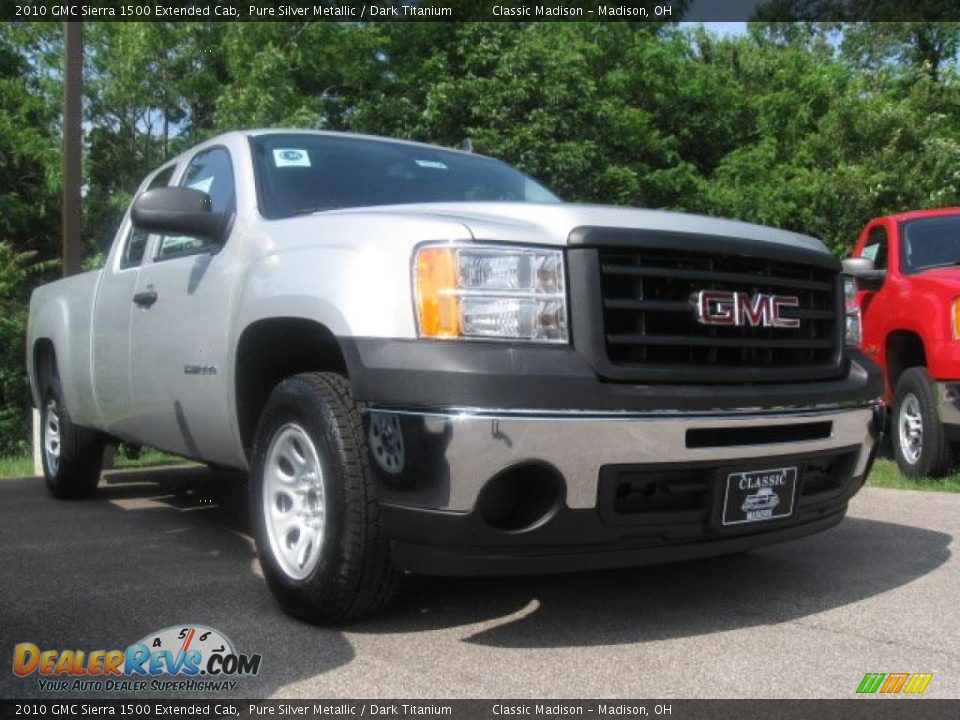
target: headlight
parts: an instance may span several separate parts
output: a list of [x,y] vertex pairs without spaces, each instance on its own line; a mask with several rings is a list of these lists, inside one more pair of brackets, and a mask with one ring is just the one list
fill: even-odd
[[563,251],[488,245],[480,246],[425,245],[417,250],[414,260],[414,297],[420,337],[438,338],[517,339],[564,344],[568,340]]
[[857,289],[855,279],[846,275],[844,280],[846,319],[846,328],[845,332],[846,344],[852,346],[859,346],[862,338],[862,324],[861,311],[856,298]]

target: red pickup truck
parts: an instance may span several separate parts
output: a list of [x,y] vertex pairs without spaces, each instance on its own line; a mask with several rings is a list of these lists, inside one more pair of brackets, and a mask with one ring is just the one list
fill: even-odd
[[845,272],[855,278],[855,287],[848,286],[848,340],[859,335],[859,344],[866,354],[884,368],[886,401],[891,408],[890,431],[895,458],[901,471],[911,477],[942,476],[950,470],[955,459],[952,445],[960,441],[960,206],[942,209],[914,211],[875,218],[864,227],[857,240],[851,259],[844,261]]

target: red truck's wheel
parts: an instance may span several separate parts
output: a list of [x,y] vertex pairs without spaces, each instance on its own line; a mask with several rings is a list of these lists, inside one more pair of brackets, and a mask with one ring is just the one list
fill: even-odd
[[953,463],[949,444],[937,414],[935,400],[929,375],[924,367],[915,367],[907,370],[901,375],[896,388],[892,426],[892,442],[896,461],[902,473],[911,477],[940,477],[948,472]]
[[341,622],[378,612],[391,599],[398,575],[391,565],[389,544],[380,527],[378,508],[373,489],[373,474],[368,465],[361,413],[353,399],[348,381],[336,374],[306,373],[286,379],[272,391],[259,422],[253,450],[254,464],[251,480],[251,516],[259,557],[266,580],[283,607],[294,616],[313,622]]
[[63,399],[58,378],[51,378],[43,397],[43,406],[41,410],[41,428],[42,462],[46,483],[51,494],[59,499],[76,499],[90,496],[96,491],[101,471],[104,440],[98,432],[77,426],[73,423]]

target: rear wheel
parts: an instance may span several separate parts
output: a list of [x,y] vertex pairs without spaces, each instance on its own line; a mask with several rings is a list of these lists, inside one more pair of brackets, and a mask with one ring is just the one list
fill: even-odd
[[891,433],[895,459],[902,473],[911,477],[941,477],[948,472],[952,464],[952,453],[936,410],[936,400],[930,377],[925,368],[915,367],[907,370],[901,375],[896,387]]
[[260,561],[267,581],[283,608],[293,615],[312,622],[339,622],[371,615],[385,606],[393,595],[398,575],[391,564],[389,544],[381,528],[371,469],[368,464],[361,414],[345,378],[330,373],[306,373],[285,380],[272,391],[259,422],[254,445],[254,464],[250,489],[251,513]]
[[46,483],[51,494],[55,497],[63,499],[87,498],[95,493],[101,472],[103,451],[105,443],[102,433],[74,425],[64,402],[58,378],[51,378],[44,393],[41,414],[41,426],[42,462]]

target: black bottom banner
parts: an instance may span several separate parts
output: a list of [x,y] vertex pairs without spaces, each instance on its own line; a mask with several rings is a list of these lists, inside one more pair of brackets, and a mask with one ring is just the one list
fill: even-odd
[[364,719],[437,717],[458,720],[521,720],[525,718],[570,717],[631,719],[664,718],[671,720],[702,720],[712,718],[736,720],[879,720],[908,718],[912,720],[937,720],[960,717],[960,700],[888,698],[862,698],[854,700],[617,700],[599,701],[565,700],[226,700],[146,700],[132,701],[59,698],[55,702],[0,700],[0,718],[124,717],[129,718],[307,718],[311,719],[360,718]]

